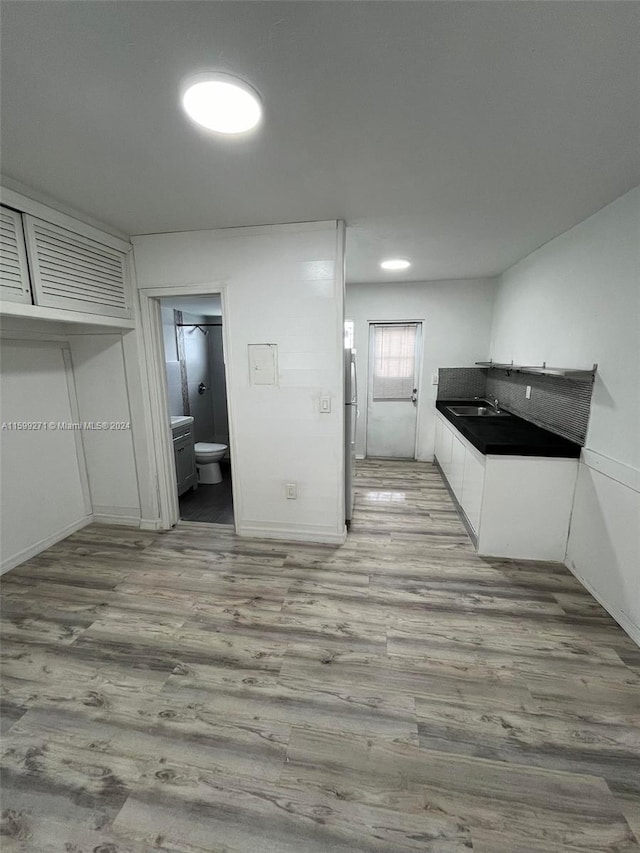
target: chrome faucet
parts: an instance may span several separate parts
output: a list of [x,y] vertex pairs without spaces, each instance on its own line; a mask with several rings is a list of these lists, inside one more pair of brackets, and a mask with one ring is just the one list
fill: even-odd
[[494,396],[493,401],[493,405],[496,412],[498,412],[500,411],[498,398]]

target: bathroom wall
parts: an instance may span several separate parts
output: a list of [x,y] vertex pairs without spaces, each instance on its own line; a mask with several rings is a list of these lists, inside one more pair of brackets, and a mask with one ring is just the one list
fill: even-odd
[[[194,417],[195,440],[229,444],[229,431],[221,317],[190,313],[162,305],[161,310],[165,356],[169,410],[170,415],[188,414]],[[196,328],[189,328],[189,324],[205,324],[206,334]],[[207,389],[203,395],[197,391],[201,381]],[[186,381],[186,399],[183,390],[183,376]],[[179,322],[188,326],[175,326]]]
[[161,311],[167,383],[169,414],[173,416],[184,415],[180,364],[178,357],[174,309],[162,305]]
[[229,445],[229,433],[227,399],[223,345],[222,323],[220,317],[208,317],[209,322],[219,324],[208,328],[209,333],[207,339],[209,350],[209,361],[211,390],[210,395],[214,426],[213,439],[216,443],[221,443]]
[[[196,442],[213,442],[214,430],[213,410],[211,403],[211,380],[209,358],[208,334],[206,335],[198,328],[188,324],[202,324],[210,321],[206,316],[182,312],[182,322],[187,325],[178,329],[179,350],[183,351],[186,377],[189,411],[183,412],[194,417],[194,434]],[[207,390],[203,394],[199,394],[198,387],[202,382]]]

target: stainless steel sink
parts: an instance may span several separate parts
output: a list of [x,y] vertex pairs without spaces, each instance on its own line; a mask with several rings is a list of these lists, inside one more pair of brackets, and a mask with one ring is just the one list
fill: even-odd
[[497,411],[489,405],[462,405],[460,406],[447,406],[450,412],[457,416],[490,417],[498,417],[509,416],[509,412]]

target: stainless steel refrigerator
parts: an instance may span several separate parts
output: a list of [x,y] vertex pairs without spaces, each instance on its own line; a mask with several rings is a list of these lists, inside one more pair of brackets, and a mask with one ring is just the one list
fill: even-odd
[[356,350],[347,348],[344,353],[345,423],[345,515],[347,527],[350,526],[353,512],[354,500],[354,486],[356,451],[356,431],[358,412],[358,401],[356,363]]

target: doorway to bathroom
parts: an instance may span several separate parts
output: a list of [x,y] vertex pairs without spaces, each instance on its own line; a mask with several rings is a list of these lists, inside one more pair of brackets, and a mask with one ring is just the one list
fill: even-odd
[[223,341],[223,319],[220,293],[203,296],[168,297],[160,299],[168,410],[175,467],[175,486],[177,494],[180,520],[230,526],[234,525],[228,406]]

